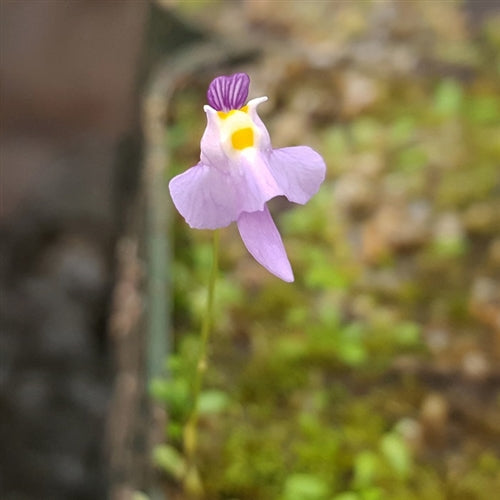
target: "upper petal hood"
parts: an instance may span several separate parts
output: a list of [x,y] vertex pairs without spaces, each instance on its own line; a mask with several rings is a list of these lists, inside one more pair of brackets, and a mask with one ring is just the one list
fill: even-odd
[[239,109],[245,104],[248,94],[250,79],[246,73],[238,73],[228,76],[220,76],[214,79],[209,86],[207,93],[207,100],[211,107],[219,111],[228,111],[232,109]]

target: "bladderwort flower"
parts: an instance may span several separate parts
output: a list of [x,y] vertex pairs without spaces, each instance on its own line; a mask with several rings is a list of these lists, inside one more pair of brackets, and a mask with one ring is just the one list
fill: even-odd
[[214,79],[209,86],[207,94],[208,105],[203,106],[207,117],[207,126],[202,138],[200,162],[170,181],[169,188],[175,207],[193,229],[218,229],[236,221],[243,242],[252,256],[269,271],[286,282],[293,282],[294,276],[281,237],[266,205],[269,200],[278,196],[285,196],[290,202],[305,204],[318,190],[324,179],[326,167],[323,158],[308,146],[299,146],[273,149],[268,131],[257,113],[257,106],[266,101],[267,97],[253,98],[245,104],[248,95],[250,79],[246,73],[239,73],[229,76],[221,76]]

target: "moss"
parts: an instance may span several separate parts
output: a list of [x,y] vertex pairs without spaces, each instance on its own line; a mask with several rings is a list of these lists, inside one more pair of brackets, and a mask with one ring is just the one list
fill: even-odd
[[[499,191],[499,99],[494,90],[492,71],[485,56],[499,37],[490,32],[484,46],[468,40],[464,58],[455,51],[465,43],[448,44],[430,55],[444,62],[465,65],[476,70],[474,81],[464,82],[454,78],[384,76],[382,84],[390,90],[376,106],[343,119],[311,121],[307,134],[316,137],[328,164],[328,176],[319,194],[307,206],[284,209],[278,219],[297,279],[292,286],[256,273],[245,281],[237,260],[244,250],[234,251],[230,239],[222,249],[223,271],[218,295],[216,321],[206,385],[216,396],[209,411],[202,419],[203,446],[199,456],[208,499],[235,498],[242,500],[309,500],[490,499],[499,491],[500,464],[495,455],[493,433],[451,413],[441,443],[432,442],[432,432],[419,419],[423,398],[438,387],[447,398],[468,385],[463,377],[448,375],[462,372],[464,338],[480,351],[490,342],[479,314],[471,314],[471,291],[491,244],[500,232],[491,222],[485,230],[477,221],[486,207],[493,207]],[[199,323],[209,251],[206,234],[189,230],[180,220],[176,227],[176,261],[173,268],[176,291],[177,363],[168,386],[157,385],[153,392],[168,405],[171,420],[169,440],[177,444],[189,403],[187,395],[197,344],[194,333]],[[372,242],[386,252],[384,262],[372,262],[360,226],[373,220],[378,209],[387,205],[409,209],[424,200],[426,233],[413,248],[393,249],[377,231]],[[176,169],[193,164],[204,120],[201,111],[202,96],[182,91],[176,101],[171,131]],[[353,217],[333,199],[338,180],[355,170],[377,194],[370,209]],[[282,78],[293,78],[293,85],[313,85],[315,77],[335,82],[335,76],[319,70],[312,74],[287,66]],[[416,430],[410,440],[397,425],[403,419],[411,419]],[[276,95],[279,106],[291,106],[285,85]],[[442,345],[427,344],[429,335],[441,332]],[[478,390],[486,399],[493,396],[488,385],[477,385]],[[464,446],[466,434],[479,446],[472,448]],[[454,232],[441,223],[442,219],[454,220]],[[487,360],[498,363],[493,352],[483,352]],[[359,162],[368,153],[378,162]],[[390,280],[389,285],[375,281],[377,276]],[[493,303],[481,304],[489,315]],[[434,457],[442,467],[437,469],[429,457]]]

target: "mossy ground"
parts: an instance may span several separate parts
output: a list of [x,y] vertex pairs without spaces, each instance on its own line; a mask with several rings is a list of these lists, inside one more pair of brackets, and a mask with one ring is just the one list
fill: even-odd
[[[223,230],[221,264],[208,371],[201,406],[199,465],[208,499],[271,500],[380,500],[422,499],[491,500],[500,492],[500,334],[500,100],[498,86],[500,62],[499,17],[493,17],[474,35],[459,22],[464,14],[457,3],[418,2],[396,10],[382,52],[383,68],[351,51],[346,63],[313,67],[310,60],[267,54],[245,67],[260,89],[269,80],[271,102],[264,117],[276,147],[299,143],[310,144],[323,154],[328,166],[327,178],[318,195],[307,206],[291,206],[279,199],[270,204],[292,262],[297,281],[289,285],[268,274],[247,254],[234,227]],[[190,409],[190,388],[198,344],[197,338],[210,262],[210,232],[189,230],[179,216],[174,227],[175,260],[173,264],[176,353],[169,362],[170,379],[153,383],[153,393],[167,405],[169,416],[166,443],[180,450],[182,428]],[[177,93],[168,131],[174,151],[172,176],[196,162],[204,126],[203,103],[208,77]],[[368,16],[366,4],[343,8],[345,39],[337,32],[335,42],[353,47],[369,40],[373,48],[378,39],[376,11]],[[157,459],[172,476],[182,474],[182,459],[171,448],[157,449]],[[437,26],[432,17],[439,7],[452,18],[448,27]],[[279,59],[282,64],[269,76],[269,68]],[[293,34],[298,21],[288,19]]]

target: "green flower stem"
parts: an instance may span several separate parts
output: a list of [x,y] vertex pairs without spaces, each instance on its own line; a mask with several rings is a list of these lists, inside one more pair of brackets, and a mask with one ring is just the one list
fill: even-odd
[[203,489],[196,465],[196,455],[198,439],[199,399],[202,387],[204,373],[206,373],[208,357],[207,352],[208,344],[213,318],[213,308],[216,278],[217,278],[218,266],[219,230],[214,230],[213,237],[212,264],[208,286],[207,300],[201,328],[201,334],[200,350],[195,375],[193,389],[193,406],[192,411],[184,429],[184,450],[186,455],[187,465],[186,473],[184,481],[184,486],[187,493],[195,498],[201,497],[203,493]]

